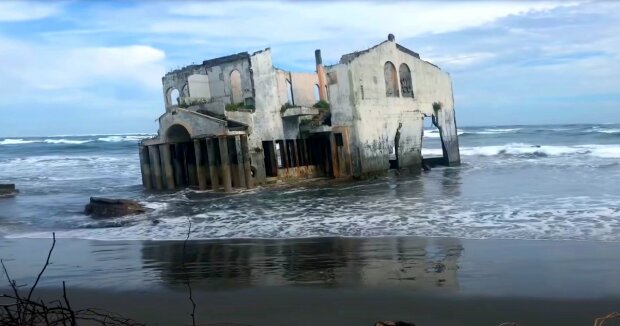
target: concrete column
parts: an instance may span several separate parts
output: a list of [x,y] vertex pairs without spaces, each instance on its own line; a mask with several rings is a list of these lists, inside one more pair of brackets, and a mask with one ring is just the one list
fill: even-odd
[[160,162],[159,148],[156,144],[152,146],[149,146],[149,154],[151,165],[151,173],[153,178],[153,182],[155,189],[159,190],[163,190],[162,172]]
[[291,156],[294,161],[294,166],[297,167],[301,166],[300,162],[299,151],[297,144],[297,140],[295,139],[293,139],[291,143],[292,143],[291,149],[293,152]]
[[148,147],[146,146],[139,146],[139,153],[141,168],[142,181],[144,188],[148,190],[152,189],[152,179],[150,161]]
[[224,190],[226,192],[231,192],[232,190],[231,170],[230,167],[228,147],[228,141],[226,135],[218,137],[220,153],[220,168]]
[[197,171],[198,185],[200,190],[207,190],[207,176],[206,178],[207,170],[207,164],[205,161],[204,155],[201,146],[201,139],[194,139],[194,149],[196,160]]
[[242,147],[241,143],[240,136],[235,136],[234,139],[235,147],[235,151],[234,155],[236,158],[236,166],[234,167],[239,177],[239,187],[243,187],[242,188],[246,187],[246,178],[244,168],[244,164],[242,151]]
[[186,156],[186,165],[189,185],[193,186],[197,186],[198,184],[197,169],[195,152],[194,151],[193,142],[187,142],[189,143],[184,143]]
[[214,191],[219,189],[219,178],[218,173],[216,156],[215,143],[216,139],[212,138],[206,139],[207,147],[209,171],[211,183],[211,187]]
[[345,156],[344,162],[343,162],[345,166],[345,173],[348,177],[352,175],[352,161],[350,149],[349,138],[348,129],[343,129],[342,133],[343,139],[343,148]]
[[159,145],[161,164],[163,172],[163,175],[166,187],[169,190],[175,190],[174,173],[172,163],[170,148],[170,144],[166,144]]
[[340,166],[338,158],[338,153],[337,146],[334,132],[330,133],[330,140],[331,154],[333,177],[338,178],[340,175]]
[[178,144],[174,144],[174,152],[173,165],[175,177],[175,183],[178,187],[182,187],[187,185],[185,174],[184,161],[184,156],[183,145],[176,143]]
[[242,157],[242,163],[244,172],[246,187],[249,189],[253,188],[254,184],[251,169],[250,156],[248,140],[248,135],[242,135],[238,138],[240,138],[240,145]]
[[237,157],[237,151],[236,147],[235,136],[227,137],[228,150],[229,154],[229,161],[231,172],[232,187],[236,188],[241,188],[240,176],[238,167],[239,163]]

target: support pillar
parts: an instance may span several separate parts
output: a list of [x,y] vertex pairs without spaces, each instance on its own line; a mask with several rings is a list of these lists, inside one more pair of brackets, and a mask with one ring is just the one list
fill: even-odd
[[220,167],[222,178],[223,186],[225,192],[231,192],[232,190],[231,170],[230,167],[228,147],[228,141],[226,135],[218,137],[220,153],[220,163],[221,161]]
[[186,163],[188,178],[189,184],[192,186],[197,186],[198,184],[196,157],[194,150],[193,143],[189,142],[185,143]]
[[239,162],[238,162],[236,145],[235,136],[227,138],[229,157],[229,161],[231,172],[231,176],[232,184],[233,188],[240,188],[241,184],[239,170],[238,168]]
[[174,154],[173,165],[175,177],[175,183],[178,187],[182,187],[187,185],[185,174],[184,163],[184,153],[183,148],[181,144],[178,143],[174,145]]
[[337,144],[335,139],[335,135],[332,131],[330,134],[329,140],[331,152],[332,169],[334,178],[338,178],[340,175],[340,163],[338,159],[338,153]]
[[148,147],[146,146],[139,146],[139,152],[141,167],[142,182],[145,189],[150,191],[152,188],[152,179],[150,161]]
[[174,173],[172,163],[170,148],[170,144],[160,144],[159,146],[161,163],[165,185],[168,190],[175,190]]
[[207,166],[201,146],[201,139],[194,139],[194,149],[196,160],[197,171],[198,185],[200,190],[207,190],[207,176],[206,178],[207,170]]
[[159,190],[163,190],[162,172],[161,170],[160,159],[159,148],[156,144],[152,146],[149,146],[149,154],[151,165],[151,170],[153,179],[153,183],[155,187],[155,189]]
[[215,143],[216,139],[212,138],[206,139],[208,159],[209,170],[211,183],[211,187],[214,191],[219,189],[219,178],[218,173],[216,156]]
[[254,187],[254,184],[251,169],[250,154],[249,150],[248,137],[247,135],[240,135],[239,137],[240,141],[240,145],[242,157],[242,162],[245,179],[246,186],[249,190]]
[[239,188],[245,188],[247,182],[245,173],[244,168],[244,164],[240,136],[235,136],[234,139],[235,147],[235,151],[234,153],[236,164],[234,167],[236,171],[235,172],[239,177]]

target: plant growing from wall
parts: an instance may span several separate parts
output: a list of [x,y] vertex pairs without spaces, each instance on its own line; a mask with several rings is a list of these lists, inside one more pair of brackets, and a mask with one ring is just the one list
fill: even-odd
[[225,109],[226,111],[230,111],[234,112],[239,111],[249,111],[253,112],[255,110],[255,106],[252,104],[245,104],[242,102],[238,103],[232,103],[226,104]]
[[321,100],[317,102],[313,105],[313,107],[321,110],[321,109],[328,110],[330,109],[330,104],[327,102],[323,100]]
[[192,106],[198,105],[205,104],[209,102],[208,99],[204,98],[191,98],[187,99],[184,99],[179,102],[179,107],[182,108],[186,108]]
[[434,102],[432,105],[434,111],[436,112],[442,109],[443,104],[440,102]]
[[288,102],[287,102],[281,106],[281,108],[280,112],[283,113],[288,109],[291,108],[295,107],[295,106]]

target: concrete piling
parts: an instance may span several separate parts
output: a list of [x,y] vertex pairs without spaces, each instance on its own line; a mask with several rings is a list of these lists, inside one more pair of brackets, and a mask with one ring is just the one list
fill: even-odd
[[184,154],[183,149],[181,144],[177,143],[178,144],[174,144],[174,154],[173,165],[175,177],[175,184],[179,187],[186,186],[187,184],[185,176],[184,158]]
[[228,147],[228,141],[226,135],[218,137],[220,153],[220,159],[221,161],[220,168],[224,190],[226,192],[231,192],[232,190],[231,170],[230,167]]
[[148,147],[146,146],[139,146],[139,155],[140,159],[141,167],[142,182],[146,190],[152,190],[152,181],[150,161]]
[[236,163],[234,167],[235,172],[238,176],[238,181],[239,181],[238,185],[241,189],[246,187],[246,178],[243,163],[242,147],[240,139],[240,136],[235,136],[233,139],[235,144],[234,148],[235,150],[234,154]]
[[198,185],[200,190],[207,190],[207,179],[206,172],[207,168],[205,160],[204,154],[201,147],[201,139],[194,139],[194,149],[196,161]]
[[148,149],[151,165],[151,172],[153,178],[153,182],[155,189],[159,190],[163,190],[163,186],[162,173],[160,162],[160,157],[158,145],[149,146],[149,151]]
[[247,188],[250,189],[254,187],[254,184],[251,169],[250,156],[248,140],[248,136],[246,135],[239,136],[242,159],[243,171],[244,169],[245,183]]
[[218,173],[216,156],[215,143],[216,139],[212,138],[206,139],[207,147],[207,151],[209,170],[210,177],[211,183],[211,187],[214,191],[219,189],[219,177]]
[[188,181],[191,186],[198,186],[197,168],[196,161],[196,156],[194,151],[194,147],[192,143],[185,143],[186,162]]
[[161,144],[159,146],[161,163],[165,185],[168,190],[175,190],[174,173],[172,163],[170,148],[170,144]]

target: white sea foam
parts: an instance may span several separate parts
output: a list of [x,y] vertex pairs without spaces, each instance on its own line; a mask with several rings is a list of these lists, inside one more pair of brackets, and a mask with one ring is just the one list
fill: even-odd
[[[222,203],[197,212],[184,215],[172,214],[164,210],[158,214],[132,218],[131,223],[121,223],[115,228],[91,226],[87,228],[57,231],[56,236],[60,238],[76,238],[100,240],[183,240],[187,234],[188,218],[192,221],[191,239],[248,238],[298,238],[322,236],[444,236],[483,239],[567,239],[616,241],[620,240],[616,231],[620,226],[620,198],[610,198],[570,197],[550,199],[532,197],[513,202],[502,200],[498,202],[482,202],[470,201],[465,206],[449,198],[440,198],[431,202],[413,202],[409,200],[380,197],[366,197],[346,200],[336,198],[326,199],[322,202],[302,203],[284,203],[263,210],[250,205],[232,206]],[[50,231],[6,235],[10,238],[32,238],[49,237]]]
[[39,141],[33,140],[26,140],[19,138],[21,139],[14,139],[9,138],[1,140],[0,141],[0,145],[13,145],[26,144],[38,142]]
[[[620,145],[598,145],[594,144],[588,145],[559,146],[553,145],[537,145],[521,143],[510,143],[510,144],[491,146],[465,147],[460,148],[461,155],[468,156],[485,156],[508,155],[534,155],[547,156],[580,155],[587,155],[604,158],[620,158]],[[429,149],[427,153],[437,154],[435,149]]]
[[44,139],[43,141],[44,143],[53,144],[82,144],[87,143],[93,141],[89,139],[85,140],[80,140],[60,139]]
[[596,132],[610,134],[620,134],[620,129],[600,129],[596,130],[593,130]]
[[[426,138],[440,138],[439,130],[435,129],[425,129],[424,131],[424,135],[422,135]],[[458,129],[457,131],[457,135],[461,135],[467,132],[463,131],[465,130]]]
[[143,139],[148,138],[153,136],[151,135],[145,135],[141,134],[139,135],[109,135],[111,136],[97,138],[98,141],[109,142],[121,142],[125,141],[132,142],[137,142]]

